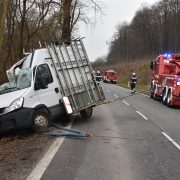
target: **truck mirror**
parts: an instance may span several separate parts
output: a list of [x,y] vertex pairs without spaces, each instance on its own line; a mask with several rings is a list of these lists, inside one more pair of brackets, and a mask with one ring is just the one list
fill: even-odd
[[150,64],[150,69],[153,70],[154,68],[154,64],[152,60]]

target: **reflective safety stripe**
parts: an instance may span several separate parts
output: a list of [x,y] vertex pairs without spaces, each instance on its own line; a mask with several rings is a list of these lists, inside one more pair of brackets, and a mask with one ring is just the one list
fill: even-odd
[[71,114],[73,112],[72,109],[71,105],[69,101],[68,97],[63,97],[63,101],[68,114]]

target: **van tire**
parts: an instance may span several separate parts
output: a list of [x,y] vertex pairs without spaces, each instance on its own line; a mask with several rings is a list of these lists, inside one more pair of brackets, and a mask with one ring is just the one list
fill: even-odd
[[51,123],[51,119],[49,114],[47,110],[45,109],[38,109],[34,111],[32,118],[32,127],[33,131],[38,132],[42,132],[46,131],[49,127]]
[[88,108],[81,110],[80,113],[81,117],[85,119],[89,119],[92,115],[93,109],[93,107],[88,107]]

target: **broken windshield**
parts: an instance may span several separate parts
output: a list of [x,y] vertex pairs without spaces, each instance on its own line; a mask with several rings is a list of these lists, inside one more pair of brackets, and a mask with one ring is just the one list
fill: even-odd
[[24,89],[30,87],[31,83],[31,79],[32,73],[30,68],[26,68],[28,69],[19,69],[17,76],[16,74],[14,80],[8,83],[6,83],[0,86],[0,94],[3,94],[19,90]]

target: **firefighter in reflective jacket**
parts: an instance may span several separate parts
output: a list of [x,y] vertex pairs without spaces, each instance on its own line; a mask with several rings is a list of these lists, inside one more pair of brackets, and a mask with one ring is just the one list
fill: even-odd
[[100,85],[100,83],[102,79],[102,77],[100,71],[97,71],[96,76],[96,80],[98,85]]
[[135,94],[136,89],[134,88],[136,88],[137,78],[136,73],[132,73],[132,75],[130,83],[131,89],[133,94],[134,92]]

